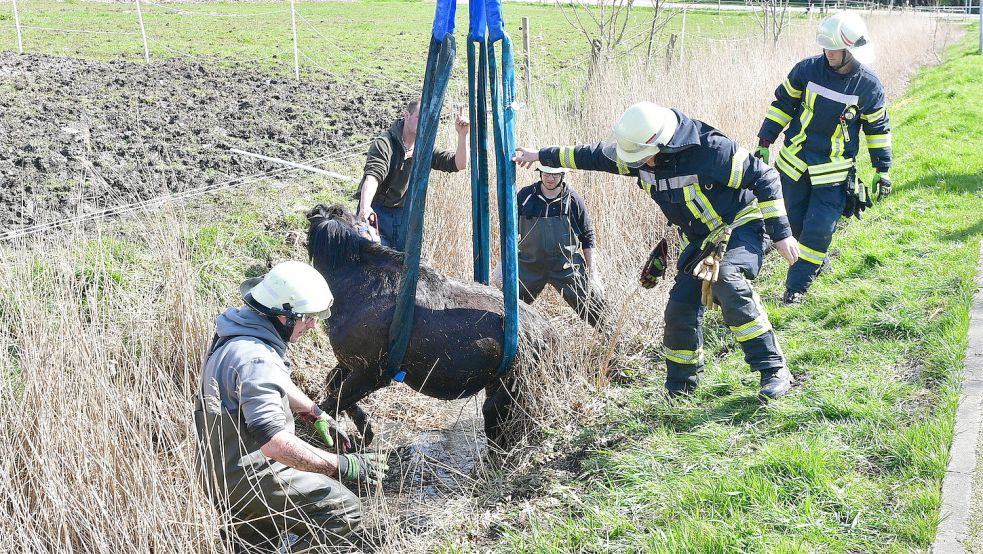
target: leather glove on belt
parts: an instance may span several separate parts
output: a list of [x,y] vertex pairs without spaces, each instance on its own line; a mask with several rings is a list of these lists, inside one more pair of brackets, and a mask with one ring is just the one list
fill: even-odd
[[718,279],[721,259],[726,251],[728,242],[731,235],[731,230],[728,226],[717,243],[708,246],[700,255],[697,262],[687,269],[693,276],[703,281],[701,300],[708,309],[713,309],[717,307],[713,298],[712,286]]
[[639,280],[640,284],[643,288],[650,289],[656,285],[659,279],[664,276],[668,265],[668,247],[666,239],[664,237],[652,251],[645,265],[643,266]]

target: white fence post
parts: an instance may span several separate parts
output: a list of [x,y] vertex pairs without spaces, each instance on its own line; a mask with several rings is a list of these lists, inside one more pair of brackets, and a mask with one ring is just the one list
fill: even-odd
[[19,18],[19,14],[17,4],[17,0],[12,0],[14,17],[15,21],[15,25],[17,37],[18,49],[20,54],[23,54],[22,36]]
[[145,31],[144,21],[143,20],[140,0],[135,0],[137,13],[142,37],[145,61],[148,65],[150,61],[148,43]]
[[290,1],[293,38],[294,54],[295,77],[299,82],[299,53],[297,33],[295,10],[295,0]]
[[680,63],[684,62],[684,47],[685,43],[687,6],[684,5],[680,35],[680,39],[679,56]]

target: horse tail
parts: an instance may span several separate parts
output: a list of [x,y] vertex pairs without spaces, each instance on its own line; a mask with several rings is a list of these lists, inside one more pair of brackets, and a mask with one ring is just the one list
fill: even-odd
[[343,264],[360,261],[360,249],[363,239],[359,237],[353,227],[346,221],[350,218],[342,206],[336,204],[329,207],[323,204],[319,204],[306,214],[309,222],[308,241],[308,253],[317,269],[334,269]]

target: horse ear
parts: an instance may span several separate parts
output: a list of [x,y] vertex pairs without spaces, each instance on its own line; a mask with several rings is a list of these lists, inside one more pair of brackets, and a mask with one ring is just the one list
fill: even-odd
[[317,218],[324,218],[328,217],[327,213],[328,209],[324,204],[318,204],[313,208],[306,213],[307,220],[310,222]]

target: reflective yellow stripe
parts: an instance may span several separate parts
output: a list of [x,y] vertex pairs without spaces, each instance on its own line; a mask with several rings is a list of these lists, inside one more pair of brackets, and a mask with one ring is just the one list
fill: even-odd
[[815,174],[810,178],[812,185],[822,185],[846,181],[849,174],[849,170],[845,170],[816,176]]
[[783,199],[777,199],[773,200],[761,202],[758,205],[764,219],[774,218],[787,215],[786,208]]
[[843,131],[843,125],[836,125],[833,133],[831,139],[830,159],[833,160],[842,159],[845,148],[845,141],[849,140],[849,136],[844,136]]
[[687,207],[694,216],[706,225],[707,229],[712,231],[723,225],[723,221],[714,209],[709,201],[703,193],[698,184],[694,184],[684,188],[684,195]]
[[868,149],[881,148],[886,148],[891,146],[891,134],[884,134],[882,135],[866,135]]
[[800,242],[799,244],[800,254],[800,258],[817,266],[822,264],[826,254],[825,252],[821,252],[810,248]]
[[560,166],[568,168],[577,169],[574,158],[574,147],[560,147],[560,151],[559,156]]
[[835,159],[830,158],[832,161],[826,163],[809,166],[807,171],[812,175],[821,174],[833,171],[848,169],[852,168],[855,163],[853,159],[847,159],[843,158]]
[[771,120],[777,123],[784,128],[791,120],[793,118],[780,109],[774,106],[771,106],[766,114],[766,118]]
[[758,337],[772,329],[772,327],[766,313],[762,310],[759,310],[759,314],[754,320],[739,326],[730,326],[731,331],[735,334],[735,338],[740,342],[744,342]]
[[664,355],[667,360],[672,361],[676,363],[690,365],[698,365],[703,363],[703,351],[702,347],[697,350],[684,350],[686,349],[674,350],[664,346]]
[[618,159],[616,162],[616,167],[620,175],[625,175],[629,174],[630,170],[626,163]]
[[730,174],[729,180],[726,186],[733,188],[740,188],[743,177],[743,166],[749,155],[749,151],[739,146],[737,150],[732,158]]
[[776,168],[793,180],[798,180],[801,176],[808,168],[806,164],[800,160],[785,147],[783,147],[776,162]]
[[[814,107],[817,96],[815,92],[807,89],[804,93],[805,97],[799,119],[801,128],[799,133],[790,140],[788,145],[782,149],[782,154],[787,154],[790,159],[786,160],[787,164],[795,168],[796,164],[792,160],[797,160],[796,155],[801,148],[806,139],[806,131],[814,115]],[[798,168],[797,174],[793,176],[793,172],[784,171],[789,177],[797,180],[806,169],[804,163],[798,162],[804,167]],[[782,168],[776,162],[776,167]]]
[[862,114],[861,119],[868,122],[875,122],[882,118],[886,114],[886,110],[883,106],[882,108],[868,114]]
[[802,91],[793,87],[788,77],[782,84],[787,94],[791,97],[797,99],[801,98],[802,94]]

